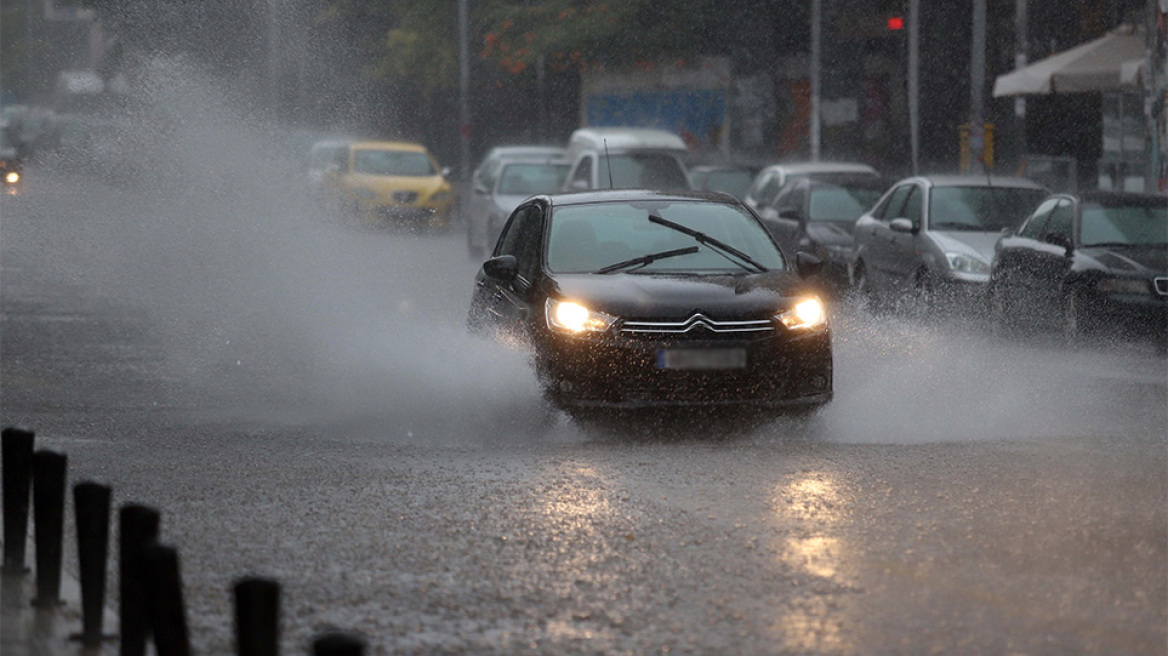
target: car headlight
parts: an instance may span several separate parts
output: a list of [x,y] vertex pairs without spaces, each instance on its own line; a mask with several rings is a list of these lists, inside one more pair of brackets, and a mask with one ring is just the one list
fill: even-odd
[[545,305],[545,313],[548,326],[555,330],[576,334],[587,332],[603,332],[608,330],[618,317],[591,310],[580,304],[568,301],[560,301],[549,298]]
[[452,197],[452,191],[439,191],[431,196],[431,202],[436,203],[443,203],[449,201]]
[[777,315],[777,319],[788,329],[797,330],[806,330],[826,325],[827,317],[825,310],[818,299],[812,298],[801,301],[791,308]]
[[11,171],[5,174],[5,181],[8,183],[13,184],[17,183],[20,179],[20,173],[13,171]]
[[962,253],[946,252],[945,256],[950,270],[954,272],[970,274],[989,275],[991,269],[989,264],[978,258]]
[[1148,283],[1144,280],[1140,279],[1122,278],[1104,278],[1097,283],[1096,288],[1099,292],[1110,293],[1135,294],[1148,294],[1150,290]]

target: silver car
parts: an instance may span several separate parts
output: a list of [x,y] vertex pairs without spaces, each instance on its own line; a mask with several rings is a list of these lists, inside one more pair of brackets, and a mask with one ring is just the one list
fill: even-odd
[[871,209],[857,220],[853,231],[856,247],[852,284],[878,306],[894,300],[923,300],[928,306],[942,299],[959,305],[962,301],[981,301],[989,276],[996,242],[1009,230],[1022,222],[1049,192],[1041,185],[1023,178],[934,176],[908,178],[893,185]]
[[493,250],[497,238],[510,214],[525,199],[536,194],[557,192],[561,187],[568,173],[569,162],[561,159],[542,157],[506,158],[499,160],[497,165],[491,167],[475,180],[466,215],[468,253],[473,257],[478,257]]

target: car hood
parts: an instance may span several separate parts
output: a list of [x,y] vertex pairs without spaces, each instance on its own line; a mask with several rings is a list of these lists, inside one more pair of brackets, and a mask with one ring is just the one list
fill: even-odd
[[946,231],[933,231],[928,234],[940,250],[944,252],[953,252],[973,256],[987,263],[993,260],[996,243],[1001,239],[1004,233],[998,231],[990,232]]
[[582,303],[593,309],[625,318],[647,318],[683,320],[699,312],[718,319],[767,316],[782,308],[789,307],[799,287],[800,278],[792,272],[770,272],[761,274],[682,277],[678,276],[624,273],[603,275],[595,274],[557,274],[552,278],[553,296]]
[[1129,274],[1145,274],[1168,275],[1168,247],[1162,246],[1102,247],[1087,247],[1079,249],[1080,254],[1093,260],[1103,269],[1116,273]]

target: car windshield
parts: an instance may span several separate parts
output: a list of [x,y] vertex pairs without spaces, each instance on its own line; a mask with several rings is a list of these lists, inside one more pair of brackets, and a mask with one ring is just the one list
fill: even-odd
[[994,232],[1013,227],[1021,223],[1047,194],[1041,189],[993,186],[964,186],[934,187],[931,194],[929,209],[929,226],[930,230]]
[[[560,273],[589,273],[643,256],[657,254],[699,245],[695,238],[649,220],[651,214],[705,234],[739,250],[769,270],[782,270],[785,266],[783,257],[756,219],[737,207],[720,203],[693,201],[654,201],[649,203],[627,202],[603,202],[559,207],[554,210],[551,219],[546,260],[549,271]],[[724,274],[754,271],[712,247],[702,245],[697,251],[660,259],[628,271],[640,273]]]
[[373,175],[398,176],[431,176],[436,175],[436,171],[430,158],[424,153],[409,151],[386,150],[376,149],[358,149],[353,152],[353,170],[357,173]]
[[1095,202],[1084,202],[1082,206],[1080,241],[1082,246],[1113,245],[1168,245],[1168,201],[1160,200],[1160,202],[1137,202],[1105,205]]
[[812,189],[810,196],[810,220],[815,221],[836,221],[851,224],[876,203],[884,192],[878,188],[848,187],[832,185],[824,185]]
[[537,163],[511,163],[505,165],[498,184],[498,195],[511,195],[528,196],[534,194],[555,192],[561,188],[569,169],[569,164]]
[[[686,174],[676,157],[667,153],[625,153],[600,156],[599,183],[602,188],[641,188],[662,190],[667,189],[688,189],[690,185]],[[611,185],[608,173],[611,165]]]

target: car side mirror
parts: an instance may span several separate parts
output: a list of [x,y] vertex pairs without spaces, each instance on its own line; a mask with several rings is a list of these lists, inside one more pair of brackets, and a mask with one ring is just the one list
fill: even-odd
[[1045,235],[1044,240],[1045,242],[1056,246],[1061,247],[1065,250],[1065,256],[1069,257],[1073,254],[1074,248],[1071,239],[1062,233],[1050,232]]
[[441,175],[445,178],[450,178],[451,174],[451,168],[447,166],[448,167],[442,167],[440,170]]
[[483,264],[483,271],[490,278],[506,282],[512,281],[516,278],[518,271],[518,262],[514,255],[501,255],[486,260]]
[[805,251],[799,251],[796,255],[795,261],[796,265],[796,270],[801,277],[808,278],[816,275],[823,269],[823,263],[821,259],[812,254]]
[[909,234],[917,233],[917,227],[913,222],[906,218],[896,218],[891,221],[889,225],[890,229],[894,232]]

